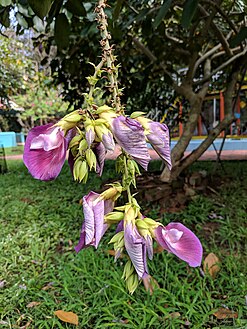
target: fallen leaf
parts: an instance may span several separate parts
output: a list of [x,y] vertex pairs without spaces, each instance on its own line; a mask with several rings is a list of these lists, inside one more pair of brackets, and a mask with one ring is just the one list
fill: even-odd
[[220,270],[219,264],[218,266],[219,261],[218,257],[213,253],[210,253],[205,259],[203,267],[204,272],[208,272],[213,279],[215,278],[217,274]]
[[51,282],[46,285],[47,286],[42,287],[42,290],[46,290],[45,291],[49,289],[54,289],[53,284],[54,286],[54,282]]
[[31,308],[37,306],[41,304],[40,302],[32,301],[34,302],[30,302],[29,305],[28,303],[26,307],[29,308]]
[[55,311],[54,313],[61,321],[69,323],[76,325],[78,325],[78,317],[75,313],[71,312],[67,312],[62,310],[57,310],[59,311]]
[[[107,250],[107,253],[112,256],[116,256],[116,251],[114,250]],[[127,257],[125,255],[121,253],[119,256],[119,258],[122,258]]]
[[0,280],[0,289],[4,288],[5,284],[6,284],[6,280],[2,280],[1,282]]
[[238,313],[237,313],[226,308],[220,307],[222,308],[220,308],[214,313],[213,313],[216,318],[219,319],[236,318],[238,318]]
[[173,312],[171,313],[169,313],[166,317],[165,315],[164,319],[175,319],[180,317],[182,315],[178,312]]

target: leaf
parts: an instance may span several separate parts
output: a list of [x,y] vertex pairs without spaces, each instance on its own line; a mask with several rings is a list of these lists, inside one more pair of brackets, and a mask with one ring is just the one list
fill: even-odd
[[208,271],[211,277],[214,279],[219,271],[220,271],[220,267],[218,265],[219,261],[218,257],[213,253],[210,253],[205,259],[203,267],[204,272],[206,272]]
[[69,323],[76,325],[78,325],[78,317],[75,313],[71,312],[67,312],[62,310],[57,310],[59,311],[55,311],[54,313],[61,321]]
[[181,21],[181,23],[184,28],[188,28],[195,14],[198,4],[199,0],[186,0],[183,11]]
[[10,19],[9,17],[10,7],[7,7],[0,10],[0,22],[3,26],[7,28],[8,27],[10,26]]
[[86,16],[86,11],[81,0],[68,0],[65,6],[68,11],[69,11],[76,16]]
[[172,0],[165,0],[164,4],[161,7],[153,23],[153,28],[157,28],[165,17],[168,12],[169,9],[172,3]]
[[226,308],[220,307],[222,308],[220,308],[214,313],[212,314],[218,319],[225,319],[234,318],[238,318],[238,313],[237,313]]
[[240,43],[246,39],[247,39],[247,27],[245,26],[246,27],[242,27],[237,35],[232,38],[229,43],[231,47],[235,47],[239,45]]
[[48,13],[50,9],[52,2],[51,0],[44,0],[40,1],[34,0],[28,0],[28,2],[30,6],[36,15],[41,19],[43,19]]
[[32,301],[34,302],[30,302],[29,305],[28,303],[26,307],[29,308],[31,308],[37,306],[41,304],[40,302]]
[[1,0],[1,1],[0,5],[5,7],[6,6],[12,5],[11,4],[12,0]]
[[64,13],[62,13],[58,15],[55,22],[55,40],[59,50],[66,48],[69,44],[70,25],[66,16]]
[[116,4],[113,12],[113,16],[112,17],[114,23],[118,18],[123,5],[124,0],[118,0]]
[[20,26],[25,27],[23,28],[28,28],[28,24],[25,18],[18,12],[16,15],[16,18]]

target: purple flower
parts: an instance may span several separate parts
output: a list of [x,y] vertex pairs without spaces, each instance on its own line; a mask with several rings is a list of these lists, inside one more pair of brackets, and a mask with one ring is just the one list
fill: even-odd
[[41,126],[35,127],[30,130],[25,143],[23,159],[24,163],[28,169],[31,174],[34,178],[46,181],[52,180],[56,178],[60,172],[64,163],[66,156],[66,152],[68,145],[69,141],[71,138],[71,134],[70,132],[66,138],[64,135],[64,131],[59,127],[52,124],[49,124]]
[[155,238],[160,245],[165,249],[170,252],[174,254],[181,259],[185,261],[192,267],[196,267],[201,265],[202,255],[203,250],[201,244],[199,240],[193,232],[180,223],[171,223],[164,227],[160,225],[155,229]]
[[99,200],[100,194],[91,191],[89,194],[83,197],[83,204],[84,220],[81,231],[80,238],[78,245],[75,247],[75,251],[78,252],[82,249],[89,246],[94,246],[96,249],[102,237],[108,228],[108,224],[104,223],[104,215],[112,211],[114,206],[114,202],[110,199],[106,200]]
[[100,176],[101,176],[103,171],[104,165],[106,154],[106,150],[103,143],[99,142],[101,143],[96,143],[94,147],[93,146],[93,150],[96,156],[96,173]]
[[139,277],[140,278],[144,278],[148,275],[148,271],[146,257],[147,248],[146,245],[146,241],[140,234],[137,229],[135,225],[132,224],[132,222],[128,222],[125,224],[124,233],[124,237],[125,247],[128,254]]
[[95,134],[94,130],[90,128],[90,129],[86,131],[86,140],[88,144],[89,149],[90,147],[93,142],[95,138]]
[[109,130],[107,133],[103,133],[102,138],[102,142],[107,150],[112,151],[114,151],[115,147],[115,144],[112,133]]
[[141,124],[137,121],[133,119],[123,116],[119,116],[113,119],[112,124],[112,128],[114,136],[120,146],[128,153],[132,156],[135,161],[137,161],[146,171],[149,161],[151,160],[146,143],[144,134],[144,130]]
[[164,124],[157,122],[149,121],[148,126],[150,133],[146,136],[148,141],[150,142],[155,150],[159,155],[167,164],[167,165],[170,171],[172,166],[171,160],[170,147],[169,131],[168,127]]

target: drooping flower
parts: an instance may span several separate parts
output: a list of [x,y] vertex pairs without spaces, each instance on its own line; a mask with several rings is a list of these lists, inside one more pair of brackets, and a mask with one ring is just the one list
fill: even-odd
[[104,200],[100,199],[100,194],[91,191],[89,194],[83,197],[83,206],[84,220],[81,231],[80,238],[78,245],[75,247],[75,251],[78,252],[82,249],[93,245],[96,249],[102,237],[106,231],[109,225],[106,223],[104,223],[104,215],[112,211],[114,206],[114,202],[110,199]]
[[174,254],[181,259],[185,261],[192,267],[196,267],[201,265],[202,257],[202,252],[203,252],[201,244],[199,240],[194,233],[187,228],[181,223],[169,223],[166,227],[159,225],[157,227],[154,231],[155,239],[159,243],[161,247]]
[[147,250],[146,241],[140,234],[138,231],[136,226],[131,222],[127,222],[125,223],[124,232],[124,237],[125,247],[128,254],[139,277],[139,278],[143,279],[144,278],[148,275],[148,271],[146,257]]
[[149,161],[151,160],[146,143],[144,134],[144,130],[141,124],[137,121],[133,119],[123,116],[118,116],[112,120],[112,129],[114,136],[118,143],[125,151],[131,155],[136,162],[138,162],[146,171]]
[[103,143],[99,142],[101,143],[96,143],[94,147],[93,146],[93,150],[96,156],[96,173],[100,176],[101,176],[103,171],[104,165],[106,154],[106,150]]
[[139,117],[135,119],[141,123],[145,130],[145,134],[148,142],[151,143],[151,144],[154,149],[165,162],[170,170],[172,166],[171,161],[170,145],[169,130],[167,126],[166,125],[159,122],[155,122],[147,118],[141,117]]
[[146,136],[148,141],[150,142],[155,150],[159,155],[166,163],[170,171],[172,166],[171,159],[170,146],[169,131],[168,127],[164,124],[158,123],[160,122],[155,122],[151,121],[149,124],[150,133]]
[[66,137],[64,136],[64,132],[59,126],[55,126],[52,124],[46,124],[48,125],[38,126],[30,130],[25,143],[23,159],[24,163],[33,177],[42,180],[47,181],[55,179],[57,177],[61,170],[65,160],[67,147],[72,134],[70,130]]

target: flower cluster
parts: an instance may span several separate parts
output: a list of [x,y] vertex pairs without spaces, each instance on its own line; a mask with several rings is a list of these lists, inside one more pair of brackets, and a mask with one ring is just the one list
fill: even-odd
[[[169,143],[169,132],[166,125],[149,120],[140,113],[134,113],[129,117],[116,113],[113,109],[107,106],[100,106],[91,113],[86,110],[77,110],[67,115],[54,125],[50,124],[33,128],[28,135],[24,151],[24,162],[33,177],[42,180],[51,180],[57,177],[65,161],[67,150],[69,150],[68,160],[74,179],[86,183],[89,171],[94,170],[97,174],[102,175],[107,150],[113,152],[116,143],[121,147],[122,153],[117,160],[117,170],[122,173],[122,182],[115,183],[101,194],[91,192],[83,198],[83,209],[84,217],[79,242],[75,248],[76,252],[90,246],[97,248],[102,237],[111,225],[117,224],[116,233],[109,242],[114,244],[115,260],[125,251],[129,258],[125,266],[123,276],[130,292],[133,293],[141,279],[146,287],[152,291],[152,287],[146,258],[153,259],[153,242],[155,241],[159,246],[183,260],[193,267],[200,266],[202,255],[202,248],[198,239],[190,230],[180,223],[171,223],[166,226],[142,215],[140,207],[130,191],[131,184],[135,186],[135,176],[140,173],[137,163],[146,170],[150,159],[147,142],[149,143],[171,169],[171,161]],[[116,203],[118,198],[125,190],[128,195],[128,204],[117,206]]]
[[[83,209],[84,217],[79,242],[75,248],[76,252],[90,246],[97,248],[103,235],[111,225],[117,225],[115,234],[110,241],[114,246],[116,261],[122,253],[126,252],[128,259],[124,268],[123,275],[128,289],[132,294],[137,287],[140,280],[142,280],[146,289],[152,291],[154,282],[148,271],[148,259],[153,259],[153,245],[155,241],[159,246],[183,260],[193,267],[200,266],[202,257],[202,247],[199,240],[190,230],[180,223],[171,223],[166,226],[142,215],[140,207],[131,192],[131,186],[136,187],[136,175],[140,174],[139,165],[146,171],[151,159],[147,148],[150,143],[169,169],[172,168],[169,143],[169,132],[166,125],[145,118],[142,112],[133,112],[130,117],[125,116],[120,101],[122,90],[118,88],[118,65],[115,64],[116,58],[113,54],[113,48],[110,43],[111,36],[107,29],[107,16],[104,11],[107,5],[107,0],[99,0],[95,10],[98,26],[102,39],[100,43],[102,50],[101,62],[96,66],[93,64],[95,71],[93,76],[87,77],[90,86],[89,92],[84,94],[84,108],[68,114],[55,124],[50,124],[34,128],[29,132],[24,149],[24,162],[32,176],[41,180],[53,180],[58,176],[65,161],[68,149],[68,160],[71,171],[75,180],[86,183],[88,178],[89,171],[94,170],[97,174],[102,175],[106,156],[106,152],[113,152],[117,143],[120,147],[122,152],[116,161],[116,171],[122,174],[122,181],[111,184],[110,188],[99,194],[92,191],[87,195],[83,197]],[[103,71],[107,73],[109,82],[108,88],[113,97],[109,99],[113,107],[105,105],[98,107],[94,99],[97,88],[95,87]],[[117,205],[118,198],[126,191],[129,201],[123,205]]]

